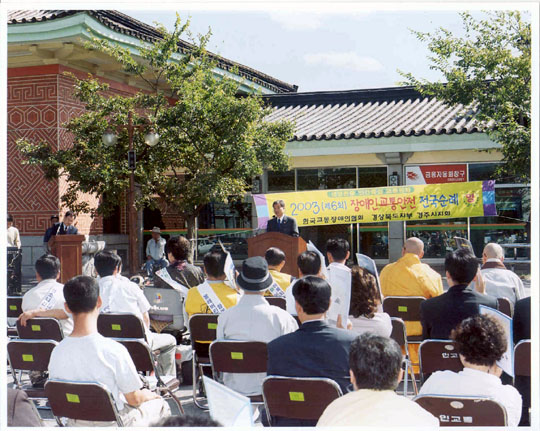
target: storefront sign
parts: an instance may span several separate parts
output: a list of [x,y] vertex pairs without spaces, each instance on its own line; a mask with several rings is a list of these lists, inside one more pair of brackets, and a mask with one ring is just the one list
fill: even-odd
[[467,164],[453,164],[451,165],[433,165],[411,166],[406,166],[405,171],[406,185],[434,184],[443,183],[467,182]]
[[402,221],[476,217],[496,215],[495,202],[494,181],[475,182],[372,188],[352,189],[322,190],[299,192],[253,195],[258,218],[258,228],[265,229],[268,221],[273,215],[272,202],[282,199],[285,203],[285,213],[297,219],[298,226],[311,226],[356,223],[372,223],[390,221]]

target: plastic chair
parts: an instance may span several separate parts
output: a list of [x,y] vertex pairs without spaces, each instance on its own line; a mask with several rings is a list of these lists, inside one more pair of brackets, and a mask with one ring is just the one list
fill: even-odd
[[508,316],[512,318],[513,316],[513,305],[511,301],[507,298],[505,297],[500,297],[502,298],[497,298],[497,309]]
[[284,310],[286,310],[286,299],[282,297],[265,297],[265,298],[271,306],[272,305],[277,306],[280,308]]
[[416,395],[418,394],[418,390],[416,382],[416,377],[409,357],[408,350],[408,344],[405,325],[402,319],[394,317],[391,318],[392,326],[392,332],[390,338],[394,339],[398,344],[399,346],[403,348],[406,353],[405,356],[405,375],[403,391],[403,395],[407,397],[408,391],[408,384],[409,372],[411,377],[411,381],[413,385],[414,393]]
[[[383,299],[383,311],[390,315],[390,316],[399,318],[406,322],[407,321],[420,321],[420,307],[425,298],[420,296],[388,296]],[[422,335],[412,336],[408,335],[407,338],[408,343],[420,343],[422,340]]]
[[95,382],[77,382],[58,380],[49,380],[45,385],[45,391],[53,414],[57,422],[61,426],[65,426],[60,418],[66,418],[74,420],[80,420],[104,422],[116,422],[118,426],[123,427],[123,423],[111,394],[103,385]]
[[505,408],[497,402],[487,397],[460,396],[438,395],[431,395],[427,394],[418,396],[413,400],[423,408],[438,418],[441,426],[466,426],[470,427],[475,426],[507,426],[507,416]]
[[279,417],[304,420],[310,420],[317,421],[320,417],[328,405],[334,400],[342,395],[342,391],[336,382],[327,378],[316,378],[272,376],[268,376],[263,382],[263,397],[267,416],[269,424],[272,424],[272,417]]
[[419,352],[421,382],[425,382],[426,376],[436,371],[445,370],[450,370],[456,372],[463,370],[463,364],[462,364],[457,351],[455,343],[451,340],[438,340],[431,339],[423,341],[420,345]]
[[[219,382],[218,374],[223,372],[232,373],[266,373],[267,369],[267,344],[263,342],[251,341],[229,341],[222,340],[212,342],[209,349],[209,353],[214,379]],[[261,394],[253,396],[247,396],[254,404],[263,404],[264,402]]]
[[17,330],[20,339],[29,340],[53,340],[59,342],[63,339],[63,332],[58,320],[54,318],[50,318],[36,317],[38,318],[27,319],[26,326],[22,326],[20,320],[17,321]]

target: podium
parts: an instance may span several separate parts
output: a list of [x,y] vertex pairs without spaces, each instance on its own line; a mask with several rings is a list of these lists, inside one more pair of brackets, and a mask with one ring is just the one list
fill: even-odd
[[307,250],[307,243],[300,237],[294,237],[276,232],[269,232],[247,239],[248,245],[248,257],[259,256],[264,257],[266,250],[271,247],[276,247],[282,250],[286,256],[286,262],[281,272],[286,273],[298,278],[299,274],[297,264],[297,256]]
[[85,239],[85,235],[56,235],[51,237],[48,244],[52,254],[59,258],[60,262],[61,262],[60,283],[64,284],[73,277],[82,274],[82,243]]

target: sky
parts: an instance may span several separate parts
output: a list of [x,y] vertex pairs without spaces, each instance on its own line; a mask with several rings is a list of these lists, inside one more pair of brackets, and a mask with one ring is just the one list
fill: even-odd
[[[306,10],[184,10],[120,10],[125,13],[148,24],[162,23],[169,29],[174,28],[175,12],[184,20],[190,17],[190,29],[193,35],[204,34],[211,28],[212,34],[208,47],[211,51],[288,83],[298,85],[300,92],[376,88],[396,86],[403,80],[398,71],[410,72],[419,77],[438,80],[442,77],[429,68],[427,44],[418,40],[411,30],[432,31],[442,26],[456,35],[463,35],[461,20],[458,10],[386,10],[370,11],[352,7],[333,11],[328,9],[313,11],[306,3]],[[482,12],[476,10],[473,15],[479,17],[484,16]]]

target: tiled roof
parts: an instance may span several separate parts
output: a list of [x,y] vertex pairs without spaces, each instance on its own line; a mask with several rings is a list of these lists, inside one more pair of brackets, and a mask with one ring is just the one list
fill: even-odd
[[[61,18],[79,13],[87,13],[98,20],[103,24],[115,31],[124,34],[149,42],[155,41],[161,38],[160,33],[153,27],[117,11],[105,10],[89,10],[85,11],[77,10],[25,10],[21,11],[8,11],[8,25],[26,23],[39,22]],[[227,70],[237,67],[240,75],[255,83],[278,93],[292,92],[296,92],[298,87],[279,80],[256,70],[217,55],[210,53],[213,58],[217,60],[220,68]],[[180,49],[184,52],[194,46],[186,41],[180,41]]]
[[293,141],[372,138],[399,136],[444,135],[482,132],[482,126],[475,119],[473,110],[467,109],[465,114],[462,105],[450,106],[434,98],[424,97],[412,87],[394,87],[389,88],[343,91],[333,91],[268,95],[263,98],[273,107],[273,112],[267,117],[267,121],[287,120],[295,122],[296,126]]

